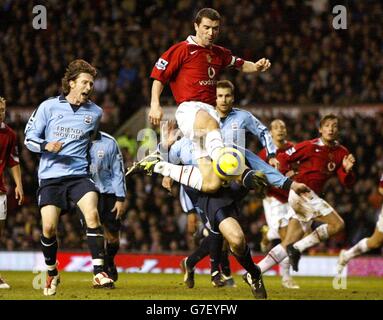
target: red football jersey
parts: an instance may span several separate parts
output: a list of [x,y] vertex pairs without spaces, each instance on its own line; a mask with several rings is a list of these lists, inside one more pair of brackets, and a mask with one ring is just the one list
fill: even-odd
[[304,141],[296,145],[280,155],[278,159],[281,163],[281,167],[284,168],[288,167],[295,162],[299,162],[299,167],[297,175],[293,179],[298,182],[304,183],[314,191],[319,194],[322,190],[327,180],[336,173],[341,184],[347,187],[351,187],[355,181],[355,176],[353,172],[346,173],[343,168],[342,162],[344,157],[349,154],[349,150],[337,142],[334,146],[326,146],[319,137],[316,139]]
[[4,123],[1,123],[0,126],[0,192],[5,194],[6,190],[3,175],[5,166],[12,167],[19,164],[19,159],[17,150],[16,139],[16,135],[14,131],[8,126]]
[[232,55],[231,51],[220,46],[214,45],[210,48],[206,48],[198,45],[190,35],[186,40],[170,47],[159,59],[152,70],[151,77],[165,84],[169,82],[170,87],[177,104],[187,101],[200,101],[214,106],[216,103],[216,87],[218,76],[223,68],[231,66],[237,68],[241,67],[245,61]]
[[[283,203],[286,203],[288,200],[288,195],[289,191],[274,187],[269,187],[267,194],[267,196],[276,198],[278,200]],[[277,151],[276,157],[279,161],[279,156],[285,152],[287,150],[293,147],[295,145],[291,142],[286,140],[284,147],[282,148],[278,148]],[[258,154],[259,157],[263,160],[267,162],[267,153],[266,148],[263,148]],[[287,166],[284,166],[284,168],[281,168],[281,173],[284,174],[291,169]]]

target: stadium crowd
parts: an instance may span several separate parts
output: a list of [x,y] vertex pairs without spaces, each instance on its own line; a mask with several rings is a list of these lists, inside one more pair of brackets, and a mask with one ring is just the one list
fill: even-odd
[[[360,115],[352,118],[341,118],[340,140],[355,156],[357,161],[356,170],[357,182],[351,190],[344,189],[337,183],[335,178],[329,181],[325,190],[325,198],[342,216],[346,224],[345,230],[327,242],[311,249],[310,253],[334,254],[341,248],[355,244],[359,240],[371,234],[374,229],[382,201],[377,192],[378,181],[383,170],[383,148],[379,142],[382,141],[383,114],[373,117],[364,117]],[[121,236],[121,251],[161,252],[168,251],[183,251],[192,249],[195,244],[186,236],[186,214],[183,213],[178,200],[178,186],[174,184],[172,195],[161,186],[161,177],[137,175],[127,181],[129,205],[123,224]],[[37,175],[37,158],[25,148],[21,148],[21,162],[26,198],[24,206],[18,207],[12,195],[12,189],[9,185],[9,194],[7,226],[3,236],[0,240],[0,247],[9,250],[17,250],[38,249],[40,245],[40,215],[36,205]],[[253,252],[260,252],[261,229],[265,222],[262,203],[250,193],[245,199],[240,219]],[[85,248],[84,230],[76,213],[72,212],[64,215],[59,230],[60,248],[75,250]],[[298,120],[283,116],[287,126],[290,140],[297,142],[317,136],[318,114],[306,113]],[[122,147],[126,164],[133,162],[134,154],[129,153],[129,149]],[[23,125],[12,124],[17,130],[20,147],[23,140]],[[255,141],[251,139],[249,147],[253,150],[260,150]],[[271,118],[263,118],[264,123],[270,123]],[[7,182],[10,186],[10,179],[7,175]]]
[[[57,94],[64,68],[68,62],[80,57],[92,63],[99,71],[99,76],[95,84],[95,102],[103,107],[111,122],[121,123],[143,105],[148,105],[151,81],[148,76],[158,56],[174,43],[184,39],[193,32],[191,21],[198,9],[209,5],[217,9],[223,17],[223,27],[218,43],[229,48],[233,48],[233,53],[248,60],[256,60],[260,57],[267,57],[274,64],[270,71],[259,76],[231,73],[225,75],[237,85],[236,99],[242,106],[250,103],[307,104],[347,104],[383,101],[383,70],[381,58],[383,31],[381,20],[383,5],[380,1],[347,1],[348,21],[347,30],[335,30],[332,25],[334,1],[263,1],[257,0],[193,1],[189,0],[171,1],[103,0],[90,1],[50,1],[45,4],[47,9],[47,30],[33,30],[31,23],[34,17],[32,10],[37,1],[19,1],[3,1],[0,12],[0,92],[7,98],[9,106],[36,106],[47,97]],[[168,104],[174,104],[169,89],[163,95]]]
[[[94,101],[104,108],[108,123],[113,127],[122,123],[139,108],[149,104],[151,81],[148,74],[160,53],[173,44],[192,33],[191,18],[198,8],[208,5],[216,8],[223,15],[223,31],[218,43],[235,49],[233,53],[251,61],[264,55],[273,63],[270,71],[259,76],[230,73],[224,76],[237,84],[236,99],[239,105],[260,104],[291,104],[304,106],[309,104],[342,105],[383,102],[383,65],[381,57],[383,30],[380,19],[383,12],[383,4],[378,1],[349,1],[349,22],[347,30],[334,30],[332,26],[331,1],[313,1],[313,5],[295,0],[281,1],[198,1],[184,0],[172,2],[160,1],[89,1],[47,1],[48,30],[34,30],[31,25],[34,1],[3,1],[0,10],[0,93],[7,98],[9,109],[15,106],[36,107],[44,98],[59,94],[61,77],[68,62],[79,57],[86,59],[98,68],[99,76],[95,83]],[[357,182],[352,190],[345,190],[331,180],[326,187],[326,199],[345,219],[346,229],[336,237],[310,250],[311,253],[335,253],[342,247],[352,245],[373,232],[382,200],[377,194],[378,180],[383,169],[383,154],[382,139],[383,115],[367,118],[359,115],[353,118],[342,118],[340,140],[357,158]],[[121,235],[121,251],[161,252],[193,249],[193,245],[186,236],[186,216],[182,211],[177,197],[178,187],[174,185],[172,195],[162,188],[160,177],[136,176],[127,182],[129,204]],[[6,176],[9,193],[7,227],[0,241],[0,248],[8,250],[27,250],[40,248],[41,225],[39,211],[36,205],[37,175],[37,157],[23,146],[25,122],[17,120],[9,124],[18,134],[21,163],[26,198],[24,206],[18,207],[12,195],[11,180]],[[250,195],[245,199],[240,220],[253,252],[260,251],[261,229],[265,222],[263,215],[262,203]],[[75,250],[85,248],[84,231],[78,216],[74,212],[63,216],[58,235],[61,248]],[[299,119],[282,118],[286,121],[290,140],[297,141],[316,137],[319,115],[306,114]],[[126,163],[131,163],[134,157],[133,148],[122,148]],[[165,104],[174,105],[170,91],[164,91]],[[263,122],[268,124],[272,118],[263,118]],[[251,149],[257,150],[258,146],[253,143]],[[325,6],[315,6],[320,2]]]

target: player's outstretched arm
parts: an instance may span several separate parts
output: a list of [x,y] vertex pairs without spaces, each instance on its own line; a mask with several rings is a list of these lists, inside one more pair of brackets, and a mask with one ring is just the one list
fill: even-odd
[[265,58],[263,58],[255,62],[247,61],[246,60],[242,66],[241,70],[246,73],[263,72],[264,72],[270,68],[271,64],[269,60]]
[[151,103],[149,115],[149,120],[151,124],[158,126],[163,116],[163,110],[160,104],[160,97],[162,92],[164,88],[164,86],[161,81],[155,80],[154,80],[152,85],[151,98]]

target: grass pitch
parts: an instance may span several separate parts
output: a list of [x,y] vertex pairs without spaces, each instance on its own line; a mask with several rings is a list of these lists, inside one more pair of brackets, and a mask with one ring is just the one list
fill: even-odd
[[[114,290],[92,288],[92,273],[82,273],[62,272],[60,285],[56,296],[48,297],[43,296],[42,289],[34,289],[33,285],[41,288],[41,281],[31,272],[5,272],[1,273],[11,286],[11,289],[0,289],[0,300],[86,300],[205,300],[253,300],[250,288],[244,283],[239,275],[234,276],[237,284],[237,288],[214,288],[210,282],[210,275],[195,275],[196,284],[193,289],[186,288],[182,280],[182,274],[119,274],[119,279]],[[367,277],[348,277],[347,282],[347,289],[334,290],[332,284],[332,278],[324,277],[295,277],[296,282],[300,285],[301,289],[297,290],[290,290],[281,288],[280,277],[265,276],[264,281],[270,300],[355,300],[383,300],[383,282],[381,278]]]

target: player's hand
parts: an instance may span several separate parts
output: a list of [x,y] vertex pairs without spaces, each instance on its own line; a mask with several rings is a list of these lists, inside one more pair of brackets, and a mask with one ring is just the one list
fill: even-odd
[[171,145],[175,143],[180,135],[180,130],[177,129],[177,125],[175,120],[169,120],[165,122],[164,122],[161,128],[161,138],[164,138],[164,141],[161,141],[161,143],[165,149],[168,149]]
[[163,108],[159,105],[151,105],[151,107],[149,113],[149,119],[150,123],[156,126],[160,125],[160,122],[163,116]]
[[120,219],[125,212],[126,208],[125,203],[124,201],[116,201],[114,206],[112,210],[111,209],[112,214],[114,212],[116,212],[116,220]]
[[346,173],[350,172],[356,161],[354,156],[351,154],[349,154],[343,158],[343,163],[342,161],[343,167]]
[[265,58],[263,58],[259,60],[255,63],[256,68],[256,72],[263,72],[270,68],[271,64],[269,60]]
[[270,162],[268,163],[276,169],[279,170],[280,166],[280,162],[276,159],[278,158],[273,157],[271,158],[270,158],[268,162]]
[[171,189],[173,182],[173,180],[169,177],[163,177],[162,184],[163,187],[170,192],[172,191]]
[[22,205],[24,201],[24,195],[23,188],[19,186],[16,186],[15,189],[15,199],[18,200],[18,205]]
[[51,142],[48,142],[45,147],[45,150],[49,152],[56,153],[57,153],[61,150],[64,143],[62,142],[55,141]]
[[311,189],[307,186],[305,184],[294,181],[293,182],[291,186],[291,189],[297,193],[299,195],[303,195],[307,194],[308,195],[311,191]]

